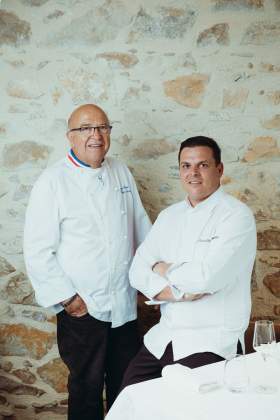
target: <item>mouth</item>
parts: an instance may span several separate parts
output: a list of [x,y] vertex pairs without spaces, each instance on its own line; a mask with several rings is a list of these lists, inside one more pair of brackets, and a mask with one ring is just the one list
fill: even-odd
[[189,181],[188,183],[192,185],[196,185],[201,184],[203,183],[200,181]]
[[92,149],[96,148],[100,148],[103,147],[103,143],[99,142],[95,142],[97,143],[92,143],[87,145],[87,147]]

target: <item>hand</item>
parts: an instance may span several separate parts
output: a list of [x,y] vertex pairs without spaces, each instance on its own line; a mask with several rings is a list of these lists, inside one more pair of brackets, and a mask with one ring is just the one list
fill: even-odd
[[78,294],[72,303],[64,309],[70,315],[76,317],[80,317],[88,313],[87,307],[85,303],[82,298],[81,298]]
[[209,293],[205,293],[195,294],[185,293],[182,299],[182,301],[193,301],[198,300],[205,296],[209,295]]
[[158,274],[163,277],[165,277],[167,271],[172,264],[171,263],[167,263],[163,261],[160,261],[153,265],[152,271]]

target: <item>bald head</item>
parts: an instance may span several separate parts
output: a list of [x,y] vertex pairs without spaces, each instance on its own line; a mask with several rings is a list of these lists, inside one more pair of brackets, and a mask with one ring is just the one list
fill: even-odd
[[67,136],[71,146],[72,150],[78,159],[87,164],[93,168],[99,168],[101,165],[110,146],[110,136],[111,128],[106,113],[99,107],[93,104],[85,104],[74,110],[70,116],[68,122],[68,129]]
[[70,129],[78,127],[82,117],[83,121],[87,119],[92,121],[92,117],[98,120],[103,119],[104,123],[108,123],[109,122],[108,118],[106,114],[101,108],[94,104],[86,104],[81,106],[80,106],[73,111],[68,120],[68,129]]

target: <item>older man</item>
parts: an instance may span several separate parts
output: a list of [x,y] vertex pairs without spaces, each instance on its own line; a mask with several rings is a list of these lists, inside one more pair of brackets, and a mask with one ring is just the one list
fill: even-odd
[[68,382],[69,399],[68,420],[99,420],[103,418],[102,390],[105,376],[107,403],[109,408],[116,397],[126,367],[139,348],[139,342],[136,323],[136,291],[129,285],[128,272],[135,250],[150,229],[150,222],[141,203],[133,177],[126,166],[112,158],[106,157],[110,144],[111,125],[104,111],[95,105],[87,104],[76,109],[69,118],[67,135],[71,148],[66,157],[45,171],[34,185],[27,210],[24,240],[24,252],[27,271],[34,288],[38,303],[45,307],[53,307],[57,313],[57,335],[59,352],[70,372]]
[[144,242],[138,249],[131,268],[130,275],[131,284],[149,298],[161,304],[161,320],[144,336],[144,345],[127,370],[122,387],[145,380],[159,377],[164,366],[176,362],[192,368],[219,361],[224,358],[233,356],[243,342],[244,332],[248,325],[251,307],[250,282],[256,249],[256,235],[254,217],[247,206],[224,192],[220,186],[220,181],[223,171],[220,148],[213,139],[201,136],[187,139],[181,144],[179,155],[180,178],[184,189],[188,194],[186,199],[169,207],[161,213]]

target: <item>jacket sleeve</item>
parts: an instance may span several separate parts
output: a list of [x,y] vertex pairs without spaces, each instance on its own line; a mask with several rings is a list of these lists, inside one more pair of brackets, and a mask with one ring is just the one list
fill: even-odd
[[170,267],[167,273],[167,277],[170,284],[180,290],[186,293],[214,293],[224,288],[237,277],[241,268],[245,268],[252,269],[256,253],[256,230],[254,217],[248,208],[242,208],[224,216],[217,227],[215,236],[212,240],[206,253],[202,260],[182,261]]
[[55,189],[49,177],[43,174],[35,184],[32,191],[26,213],[24,236],[24,256],[27,272],[35,292],[36,300],[41,306],[48,307],[52,306],[74,295],[76,291],[72,283],[70,278],[66,276],[57,259],[57,250],[59,246],[60,238],[60,224],[59,209]]
[[152,271],[152,265],[160,260],[160,252],[159,248],[160,240],[160,216],[159,216],[144,241],[137,250],[130,269],[129,276],[131,285],[150,299],[151,299],[168,285],[167,279],[164,278]]

